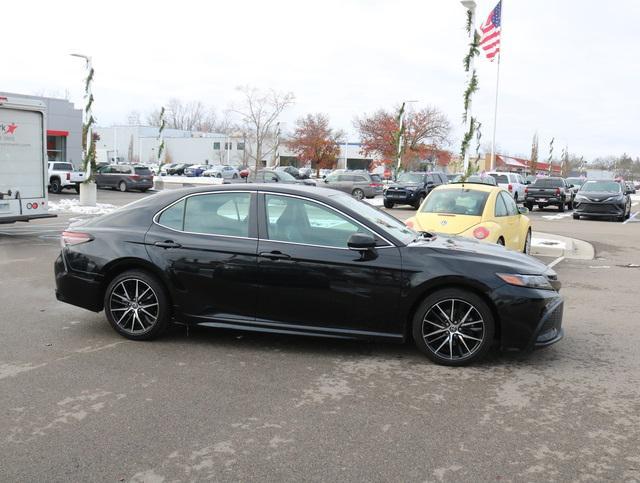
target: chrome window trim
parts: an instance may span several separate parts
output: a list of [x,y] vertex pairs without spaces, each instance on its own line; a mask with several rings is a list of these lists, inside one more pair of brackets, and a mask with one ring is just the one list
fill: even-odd
[[[391,248],[397,247],[387,239],[381,235],[375,230],[373,230],[347,214],[321,201],[294,194],[282,193],[267,191],[258,191],[258,193],[296,198],[320,204],[341,215],[348,218],[358,225],[382,239],[382,240],[388,244],[387,246],[376,247],[376,249]],[[312,246],[326,248],[332,248],[336,249],[349,250],[349,247],[339,247],[320,245],[316,245],[301,243],[281,241],[279,240],[272,240],[266,237],[265,240],[282,243],[287,243],[291,244]],[[266,209],[266,202],[265,207]]]
[[193,193],[184,196],[163,208],[155,214],[152,220],[153,223],[161,227],[172,231],[178,233],[198,235],[205,236],[218,237],[239,239],[252,240],[257,240],[259,238],[217,234],[196,232],[174,229],[158,222],[158,218],[162,215],[162,213],[177,204],[191,197],[195,196],[238,193],[245,193],[250,195],[257,192],[256,191],[242,190],[230,190],[228,191]]

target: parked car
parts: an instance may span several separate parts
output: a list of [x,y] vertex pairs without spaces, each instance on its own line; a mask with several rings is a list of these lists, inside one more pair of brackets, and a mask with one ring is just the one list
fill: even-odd
[[211,167],[209,165],[201,164],[195,164],[197,165],[192,165],[184,169],[184,175],[188,177],[198,177],[202,176],[205,171]]
[[316,186],[315,180],[305,179],[298,180],[288,173],[284,171],[268,170],[260,170],[255,175],[251,173],[247,180],[253,183],[272,183],[295,184],[302,184],[310,186]]
[[240,177],[240,173],[237,168],[232,166],[226,165],[214,165],[209,167],[203,172],[203,176],[208,177],[213,177],[227,179],[237,179]]
[[299,168],[299,171],[301,175],[304,179],[309,179],[314,175],[315,171],[310,167],[302,167],[304,168]]
[[383,185],[380,181],[375,181],[369,173],[365,171],[339,171],[333,173],[324,179],[324,186],[329,188],[338,190],[350,194],[356,199],[361,200],[364,198],[372,198],[383,193]]
[[529,211],[525,208],[518,208],[512,196],[503,188],[482,183],[465,182],[440,186],[434,189],[426,199],[415,216],[407,220],[406,224],[415,230],[433,233],[443,233],[473,238],[485,243],[495,243],[517,251],[529,254],[531,247],[531,223],[526,215]]
[[629,181],[625,182],[626,187],[626,191],[628,191],[628,194],[636,194],[637,190],[633,182]]
[[277,171],[282,171],[287,173],[297,179],[308,179],[309,177],[306,171],[304,171],[304,172],[297,168],[293,166],[279,166],[274,169]]
[[565,179],[558,177],[537,178],[534,183],[526,187],[525,194],[525,205],[531,211],[536,204],[540,210],[548,206],[557,206],[560,212],[564,212],[566,206],[569,210],[573,210],[573,201],[575,197],[575,193],[571,190],[572,185],[566,183]]
[[48,177],[49,181],[48,186],[50,192],[55,193],[59,193],[64,189],[74,189],[78,194],[80,191],[80,183],[84,182],[85,178],[85,172],[75,170],[73,164],[68,162],[55,162],[48,162]]
[[563,301],[556,272],[534,258],[497,246],[451,236],[427,237],[408,228],[392,216],[337,190],[276,183],[222,185],[160,192],[107,215],[78,222],[61,234],[62,249],[54,265],[57,299],[96,312],[103,311],[116,333],[133,340],[153,339],[164,332],[173,319],[184,324],[251,331],[301,334],[329,337],[398,341],[413,340],[421,352],[438,364],[457,366],[479,361],[495,344],[504,350],[526,351],[555,343],[562,338]]
[[397,204],[411,205],[417,210],[429,193],[436,187],[448,183],[448,178],[444,173],[428,172],[403,172],[398,177],[395,183],[390,184],[384,191],[384,207],[391,209]]
[[446,175],[449,182],[452,182],[462,176],[462,173],[454,173],[452,174],[448,174]]
[[160,176],[164,176],[168,175],[168,171],[179,165],[181,163],[167,163],[169,164],[164,164],[160,167],[159,174]]
[[493,176],[485,175],[472,175],[463,180],[463,175],[456,175],[456,178],[449,182],[458,183],[477,183],[486,184],[494,186],[498,186],[496,180]]
[[319,170],[320,178],[325,178],[331,174],[332,174],[333,170],[331,169],[324,168]]
[[630,191],[620,183],[610,180],[600,180],[602,181],[589,180],[583,184],[575,199],[575,210],[573,214],[573,219],[579,219],[584,216],[587,217],[599,217],[614,218],[621,222],[630,217],[631,209]]
[[179,163],[169,168],[167,168],[167,174],[170,175],[177,175],[181,176],[185,174],[184,173],[185,169],[191,166],[191,164],[185,163]]
[[102,168],[96,173],[95,181],[98,188],[106,188],[117,189],[123,192],[131,190],[138,190],[145,192],[153,187],[153,175],[147,166],[132,165],[113,164]]
[[516,173],[495,171],[487,173],[489,175],[494,177],[498,185],[499,186],[507,190],[512,196],[516,202],[516,203],[521,202],[525,199],[525,188],[527,184],[525,179],[520,174]]

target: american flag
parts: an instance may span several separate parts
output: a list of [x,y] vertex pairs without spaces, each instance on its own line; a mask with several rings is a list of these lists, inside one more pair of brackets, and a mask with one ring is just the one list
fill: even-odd
[[501,10],[502,0],[500,0],[494,9],[490,13],[487,19],[480,28],[481,33],[480,46],[489,60],[492,62],[497,55],[499,58],[500,48],[501,20]]

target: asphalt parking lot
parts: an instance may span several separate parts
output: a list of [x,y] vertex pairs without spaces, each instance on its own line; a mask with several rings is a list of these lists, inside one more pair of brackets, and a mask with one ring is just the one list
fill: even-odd
[[[255,480],[274,481],[640,481],[640,291],[640,215],[626,223],[578,220],[551,210],[530,213],[534,230],[577,238],[595,245],[595,260],[562,260],[554,266],[564,285],[566,338],[555,346],[524,356],[492,354],[487,361],[474,367],[450,368],[433,365],[410,345],[351,342],[215,330],[189,330],[177,326],[163,339],[148,343],[126,341],[112,330],[103,316],[55,301],[52,263],[59,251],[58,233],[74,218],[87,215],[65,213],[54,219],[0,228],[0,481],[191,481],[209,479],[221,481]],[[149,194],[100,191],[99,202],[119,205]],[[413,215],[413,209],[389,210],[401,219]],[[49,196],[53,202],[77,197],[71,193]]]

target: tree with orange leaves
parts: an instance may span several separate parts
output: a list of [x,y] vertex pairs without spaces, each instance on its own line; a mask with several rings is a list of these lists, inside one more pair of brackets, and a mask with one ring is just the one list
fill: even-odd
[[394,112],[381,109],[372,114],[356,119],[354,124],[360,135],[362,146],[362,152],[366,155],[376,154],[389,163],[396,158],[398,151],[398,142],[401,138],[400,152],[402,168],[409,169],[415,165],[417,161],[424,159],[444,145],[448,144],[451,126],[447,116],[435,107],[428,107],[417,111],[407,110],[404,116],[403,127],[398,125],[397,116]]
[[296,127],[294,133],[286,142],[288,148],[298,156],[299,160],[306,164],[311,162],[311,167],[315,170],[318,176],[320,168],[333,168],[338,159],[340,152],[340,144],[343,133],[340,131],[334,131],[329,125],[329,120],[327,116],[318,112],[317,114],[308,114],[306,117],[300,118],[296,121]]

